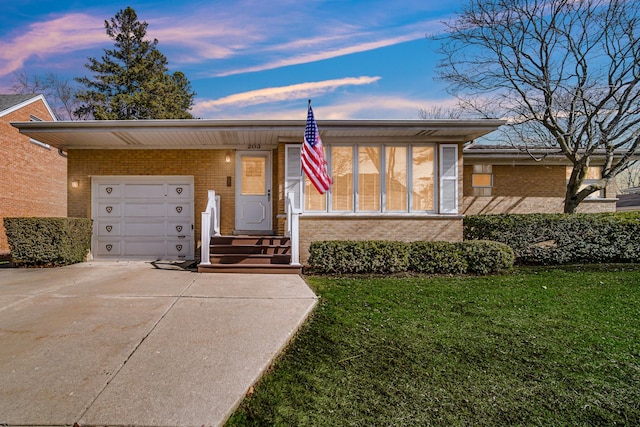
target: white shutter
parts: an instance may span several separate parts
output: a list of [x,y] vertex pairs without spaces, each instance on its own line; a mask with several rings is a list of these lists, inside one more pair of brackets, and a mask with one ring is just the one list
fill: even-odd
[[447,214],[458,214],[458,148],[457,144],[440,144],[440,187],[439,191],[440,207],[440,213]]
[[294,207],[298,210],[302,210],[302,191],[303,177],[301,165],[301,145],[286,145],[285,158],[285,201],[287,193],[292,192],[294,193]]

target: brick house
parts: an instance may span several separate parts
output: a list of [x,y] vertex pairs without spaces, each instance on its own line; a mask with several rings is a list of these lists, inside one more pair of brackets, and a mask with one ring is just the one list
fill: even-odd
[[[472,144],[464,147],[463,198],[460,212],[465,215],[476,214],[522,213],[563,213],[566,188],[571,171],[570,163],[563,154],[546,149],[521,150],[510,147]],[[613,182],[609,187],[588,197],[578,206],[578,211],[586,213],[603,212],[615,212],[617,200],[616,186]],[[596,155],[591,158],[590,166],[584,185],[600,179],[600,169],[604,161],[604,157]]]
[[67,160],[56,148],[20,134],[10,123],[19,121],[24,122],[34,121],[51,122],[57,120],[43,95],[31,95],[12,94],[10,95],[0,95],[0,151],[2,158],[0,162],[0,254],[8,254],[9,248],[2,219],[6,217],[21,217],[40,216],[67,217],[67,193],[66,172]]
[[92,254],[96,259],[201,259],[200,270],[235,271],[233,265],[240,262],[245,270],[254,264],[265,264],[274,271],[281,271],[283,263],[298,266],[307,261],[310,242],[317,240],[337,239],[462,240],[463,144],[491,132],[504,122],[497,120],[351,120],[318,122],[334,184],[329,194],[320,195],[301,174],[300,158],[305,121],[137,120],[40,123],[34,122],[13,123],[20,132],[68,153],[68,216],[93,218],[94,222]]
[[[300,160],[305,121],[137,120],[40,123],[36,122],[13,123],[21,133],[68,152],[68,216],[93,218],[94,224],[92,255],[97,259],[200,259],[200,271],[246,271],[249,267],[276,272],[297,271],[308,259],[310,242],[321,240],[350,239],[434,240],[461,241],[464,215],[482,213],[562,212],[568,164],[564,157],[545,151],[527,153],[511,149],[468,143],[499,128],[501,120],[456,120],[384,121],[362,120],[322,121],[318,123],[334,185],[328,193],[321,196],[301,173]],[[607,189],[581,204],[581,211],[614,211],[616,199],[612,189]],[[588,179],[598,179],[596,166]]]

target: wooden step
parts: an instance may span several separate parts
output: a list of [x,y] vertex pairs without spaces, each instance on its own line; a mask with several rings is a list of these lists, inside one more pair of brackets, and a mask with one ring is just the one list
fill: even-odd
[[266,254],[210,254],[210,262],[213,264],[285,264],[289,264],[291,259],[290,255]]
[[218,254],[290,254],[291,246],[269,245],[211,245],[210,252]]
[[295,266],[288,264],[214,264],[206,265],[200,264],[198,267],[198,273],[232,273],[255,274],[302,274],[302,266]]
[[210,251],[210,264],[198,266],[198,272],[258,273],[262,274],[269,273],[286,273],[301,274],[302,266],[291,266],[291,242],[288,237],[278,236],[235,235],[233,236],[216,236],[211,238]]
[[211,245],[239,245],[243,246],[262,245],[290,246],[290,240],[288,237],[278,236],[215,236],[211,238]]

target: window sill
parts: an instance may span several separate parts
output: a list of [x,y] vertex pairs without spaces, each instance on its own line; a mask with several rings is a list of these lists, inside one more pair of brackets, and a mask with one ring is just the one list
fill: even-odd
[[360,213],[341,213],[333,212],[329,213],[311,212],[306,212],[301,214],[301,219],[322,219],[332,218],[345,219],[460,219],[464,218],[464,215],[456,214],[417,213],[368,213],[364,212]]
[[581,202],[584,203],[614,203],[618,201],[618,198],[586,198]]

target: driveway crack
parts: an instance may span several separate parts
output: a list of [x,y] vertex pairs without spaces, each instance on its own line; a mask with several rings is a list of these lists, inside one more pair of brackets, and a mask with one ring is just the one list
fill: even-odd
[[110,378],[82,412],[78,418],[79,421],[73,425],[81,425],[80,421],[87,413],[108,387],[118,376],[127,363],[133,356],[147,339],[156,329],[158,326],[173,308],[177,303],[192,286],[196,282],[198,274],[182,291],[173,301],[165,311],[152,326],[149,330],[135,346]]

